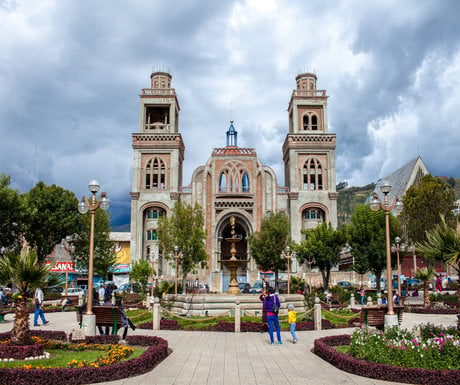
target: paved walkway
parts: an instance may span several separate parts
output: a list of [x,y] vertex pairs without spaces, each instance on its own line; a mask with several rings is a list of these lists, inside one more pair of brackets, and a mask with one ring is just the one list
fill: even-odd
[[[167,385],[171,384],[178,385],[186,384],[201,385],[256,385],[285,384],[295,385],[300,384],[393,384],[390,382],[375,380],[346,373],[337,369],[312,353],[313,342],[317,337],[345,333],[350,333],[352,329],[327,330],[318,332],[312,331],[298,332],[298,344],[289,343],[289,332],[282,332],[283,346],[271,346],[268,342],[268,334],[254,333],[195,332],[162,330],[158,331],[136,329],[135,334],[156,335],[166,339],[173,351],[168,357],[149,373],[139,376],[106,383],[113,385],[144,385],[148,384]],[[402,328],[410,328],[416,324],[429,322],[434,324],[455,325],[456,315],[425,315],[404,313]],[[46,313],[47,320],[51,322],[46,326],[36,327],[68,332],[77,327],[75,312],[59,313]],[[4,323],[0,323],[0,332],[11,330],[13,316],[8,314]]]

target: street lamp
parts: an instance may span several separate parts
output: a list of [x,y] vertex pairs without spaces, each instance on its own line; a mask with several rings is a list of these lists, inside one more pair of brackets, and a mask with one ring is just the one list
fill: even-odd
[[290,247],[288,244],[285,248],[285,250],[281,252],[281,258],[286,258],[287,262],[287,287],[288,293],[286,294],[290,294],[290,260],[291,258],[295,258],[296,255],[295,252],[290,252]]
[[72,254],[75,250],[75,246],[71,243],[72,241],[72,236],[68,235],[65,239],[62,240],[62,246],[66,252],[66,258],[65,271],[66,275],[65,284],[65,294],[67,297],[68,293],[68,271],[69,257],[69,253],[72,252]]
[[305,262],[305,263],[309,265],[309,293],[311,293],[312,288],[311,283],[312,279],[311,275],[312,271],[312,264],[316,263],[315,262],[315,258],[310,255],[306,257]]
[[398,293],[401,297],[401,270],[400,263],[399,254],[400,250],[403,254],[405,252],[406,246],[403,244],[401,244],[401,240],[399,237],[395,237],[395,239],[394,243],[391,248],[391,251],[397,253],[397,264],[398,284]]
[[[92,309],[93,281],[93,263],[94,241],[95,212],[99,207],[105,210],[109,209],[110,201],[105,192],[101,192],[100,196],[97,200],[96,193],[99,191],[100,185],[97,180],[90,181],[88,186],[91,193],[90,201],[84,196],[78,205],[78,209],[81,214],[86,214],[89,210],[91,214],[90,242],[89,255],[87,300],[87,307],[85,315],[90,316],[94,316]],[[95,319],[94,321],[94,331],[93,333],[92,321],[88,334],[93,336],[95,333]]]
[[170,258],[173,257],[174,257],[175,261],[175,295],[177,295],[177,291],[178,275],[178,266],[177,268],[178,262],[178,258],[183,254],[179,252],[179,248],[176,244],[176,246],[174,246],[174,254],[169,253]]
[[392,185],[386,180],[380,186],[381,190],[384,195],[384,201],[383,203],[377,193],[373,192],[370,204],[371,211],[377,211],[381,209],[385,212],[386,226],[386,251],[387,273],[387,297],[388,308],[387,313],[385,316],[385,325],[390,326],[398,326],[398,319],[394,312],[394,310],[392,280],[391,255],[390,244],[390,238],[389,215],[390,211],[394,210],[398,214],[403,210],[403,204],[396,195],[390,205],[388,199],[388,198]]

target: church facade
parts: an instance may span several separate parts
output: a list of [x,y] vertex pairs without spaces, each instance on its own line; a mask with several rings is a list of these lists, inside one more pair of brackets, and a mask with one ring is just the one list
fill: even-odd
[[[238,146],[234,121],[228,128],[226,146],[213,149],[207,163],[195,169],[190,185],[183,186],[182,174],[185,146],[180,131],[179,119],[180,109],[177,94],[171,86],[171,74],[163,72],[156,72],[151,75],[150,88],[143,89],[140,96],[140,131],[132,135],[133,161],[133,178],[131,196],[131,237],[130,248],[131,262],[147,259],[154,262],[155,268],[164,279],[174,279],[175,273],[173,264],[162,256],[158,248],[156,231],[160,217],[169,213],[177,199],[193,205],[198,202],[203,210],[207,234],[206,249],[209,256],[208,266],[189,279],[208,283],[212,291],[225,291],[229,281],[229,272],[218,260],[230,258],[230,245],[225,240],[231,233],[230,217],[235,217],[235,232],[241,240],[237,245],[237,257],[250,261],[238,270],[238,281],[253,283],[262,277],[251,255],[247,240],[252,233],[259,230],[263,218],[273,212],[284,212],[290,220],[292,240],[299,242],[302,238],[301,230],[313,228],[322,222],[330,222],[337,228],[337,198],[335,174],[335,157],[336,135],[328,132],[326,91],[317,89],[317,76],[311,73],[299,74],[296,78],[296,85],[288,105],[288,121],[286,125],[286,136],[280,152],[283,157],[285,176],[284,185],[280,185],[274,172],[269,166],[262,164],[254,148],[243,148]],[[301,268],[294,262],[292,268],[293,272]]]

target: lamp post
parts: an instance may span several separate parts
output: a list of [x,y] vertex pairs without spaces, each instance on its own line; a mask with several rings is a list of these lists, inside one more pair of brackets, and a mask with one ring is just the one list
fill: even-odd
[[179,253],[179,248],[176,244],[176,246],[174,246],[174,254],[169,253],[170,257],[174,257],[175,261],[175,295],[177,295],[177,291],[178,275],[178,259],[181,255],[180,251]]
[[380,186],[381,190],[384,195],[384,202],[382,202],[378,194],[374,192],[370,203],[370,207],[372,211],[377,211],[381,209],[385,212],[386,234],[386,253],[387,275],[387,296],[388,308],[387,313],[385,316],[385,326],[398,326],[398,319],[394,312],[392,277],[391,259],[390,238],[389,213],[394,209],[396,213],[400,213],[403,208],[403,203],[395,196],[391,204],[389,203],[388,196],[391,190],[391,184],[386,180]]
[[295,252],[291,252],[290,247],[288,244],[285,248],[285,250],[281,252],[281,258],[286,258],[287,262],[287,286],[288,294],[290,294],[290,262],[291,258],[295,258]]
[[65,296],[69,295],[68,294],[68,271],[69,257],[69,253],[72,252],[72,254],[75,250],[75,246],[70,242],[72,242],[72,238],[69,234],[65,239],[62,240],[62,246],[66,252],[66,256],[65,273],[66,273],[65,280]]
[[312,279],[311,278],[312,268],[312,264],[316,263],[314,257],[308,256],[305,260],[305,264],[306,262],[309,266],[309,293],[311,293],[311,289],[312,289],[311,283]]
[[91,216],[90,239],[89,256],[88,277],[87,300],[87,306],[85,315],[87,316],[87,335],[95,335],[95,317],[92,311],[93,293],[93,263],[94,241],[95,212],[99,207],[106,211],[109,208],[110,202],[105,192],[101,192],[100,197],[96,199],[96,193],[100,190],[100,185],[97,180],[90,181],[88,187],[92,195],[89,201],[84,195],[78,205],[78,209],[81,214],[86,214],[89,209]]
[[403,244],[401,244],[401,240],[399,237],[395,237],[395,239],[394,243],[391,248],[391,251],[397,253],[397,264],[398,284],[398,293],[401,297],[401,271],[399,254],[400,250],[403,254],[405,251],[406,246]]

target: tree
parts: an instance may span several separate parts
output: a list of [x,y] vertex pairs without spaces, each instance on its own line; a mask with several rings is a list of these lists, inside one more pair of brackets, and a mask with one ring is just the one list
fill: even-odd
[[455,192],[452,187],[440,178],[431,176],[429,174],[422,177],[420,184],[410,187],[405,194],[403,198],[404,208],[400,216],[402,221],[405,226],[409,239],[416,243],[426,240],[426,232],[434,229],[436,225],[440,223],[440,215],[444,216],[449,224],[454,223],[454,216],[451,209],[454,207],[455,196]]
[[47,186],[42,182],[38,182],[34,188],[24,195],[24,201],[26,214],[25,218],[26,224],[25,238],[31,247],[35,247],[37,251],[37,256],[40,263],[48,255],[52,252],[55,245],[68,235],[73,234],[78,230],[78,200],[73,193],[55,185]]
[[297,257],[302,264],[306,260],[310,260],[314,259],[314,265],[320,269],[323,280],[324,290],[328,290],[329,286],[330,274],[331,268],[339,263],[340,257],[340,252],[346,243],[346,238],[344,232],[341,230],[333,229],[331,224],[322,223],[312,230],[305,230],[301,232],[306,235],[306,239],[296,246]]
[[[372,211],[368,205],[361,205],[356,208],[352,216],[351,223],[346,229],[348,241],[352,249],[352,253],[355,258],[355,268],[359,268],[360,275],[366,265],[376,275],[376,280],[377,290],[381,290],[380,284],[380,280],[382,273],[386,268],[386,227],[385,212],[382,210]],[[390,214],[390,239],[394,239],[394,237],[401,234],[401,226],[395,217]]]
[[[114,243],[110,238],[110,218],[108,212],[98,208],[95,212],[94,239],[93,268],[94,272],[99,276],[106,277],[111,266],[115,264],[116,260],[116,255],[114,247]],[[88,269],[89,259],[90,236],[91,222],[91,213],[86,213],[78,218],[79,225],[78,230],[73,236],[73,243],[75,246],[75,250],[74,254],[76,258],[76,264],[79,269]]]
[[430,303],[430,299],[428,289],[428,282],[432,280],[434,276],[434,271],[433,267],[422,267],[424,268],[417,269],[417,271],[415,277],[419,279],[423,282],[424,300],[424,307],[429,307]]
[[265,217],[262,221],[260,231],[252,234],[249,238],[249,243],[251,254],[260,269],[265,271],[272,270],[275,275],[275,287],[278,291],[279,285],[279,271],[287,268],[286,259],[281,257],[281,253],[289,243],[290,226],[287,216],[283,213],[276,213]]
[[[456,219],[456,228],[449,227],[445,219],[446,218],[441,218],[441,223],[437,225],[434,229],[426,234],[427,239],[416,245],[416,250],[422,254],[428,259],[441,261],[442,263],[450,265],[455,269],[460,281],[460,220],[458,216]],[[460,285],[457,286],[458,320],[457,327],[460,331]]]
[[151,275],[152,271],[152,269],[147,260],[142,260],[138,262],[133,263],[132,270],[130,274],[130,278],[141,285],[143,292],[145,292],[148,280]]
[[186,279],[189,272],[194,272],[197,267],[206,268],[208,256],[205,247],[206,231],[204,228],[204,219],[200,205],[196,204],[193,206],[184,203],[179,199],[175,204],[171,211],[171,215],[160,217],[157,231],[160,249],[165,257],[169,259],[174,250],[175,246],[177,246],[182,257],[178,258],[178,266],[182,271],[182,290],[185,291],[186,285]]
[[19,252],[21,246],[20,237],[23,230],[23,206],[19,192],[10,188],[11,177],[4,174],[0,174],[0,247]]
[[12,344],[17,345],[27,345],[34,344],[30,337],[29,326],[29,299],[33,297],[35,289],[39,287],[44,288],[48,286],[47,281],[50,267],[38,261],[37,254],[35,248],[28,252],[25,247],[20,254],[13,253],[8,251],[4,258],[0,259],[0,282],[9,283],[16,286],[19,291],[18,301],[16,302],[15,317],[11,337]]

